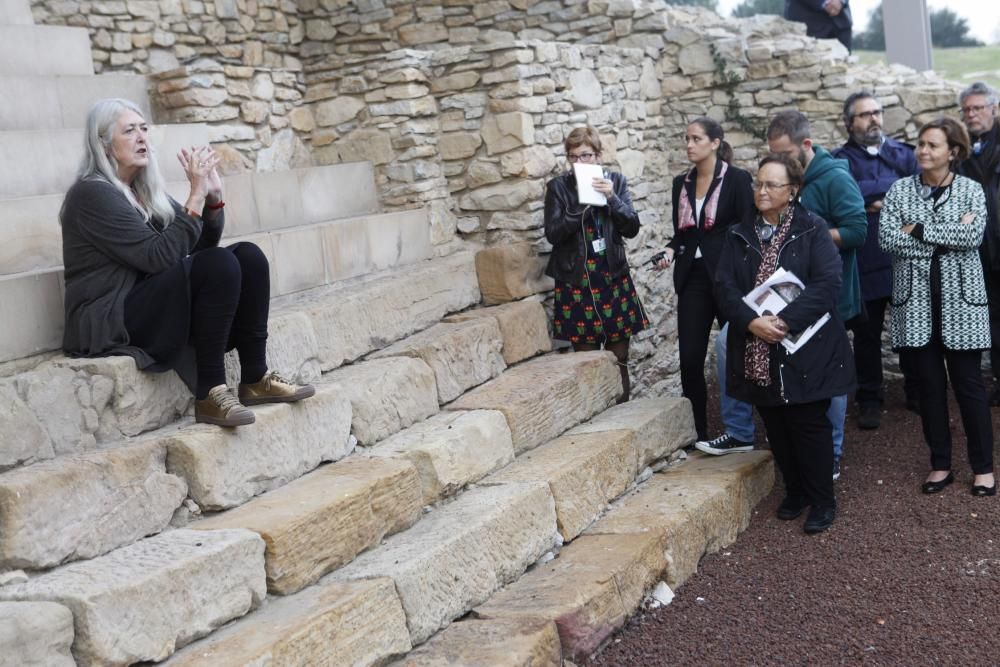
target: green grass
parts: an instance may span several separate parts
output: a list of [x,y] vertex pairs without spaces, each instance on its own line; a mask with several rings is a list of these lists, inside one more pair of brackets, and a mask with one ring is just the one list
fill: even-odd
[[[981,46],[983,47],[933,49],[933,69],[945,78],[967,86],[975,81],[984,81],[995,87],[1000,87],[1000,46]],[[861,64],[871,64],[886,61],[884,52],[864,51],[855,51]]]

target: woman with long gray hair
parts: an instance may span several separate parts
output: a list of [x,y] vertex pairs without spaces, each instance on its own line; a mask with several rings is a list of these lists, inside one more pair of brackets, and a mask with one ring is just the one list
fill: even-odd
[[[72,356],[131,355],[139,368],[152,371],[176,370],[195,394],[195,418],[200,422],[232,427],[252,423],[255,415],[245,405],[302,400],[315,392],[311,386],[293,384],[265,366],[269,289],[268,263],[258,246],[246,242],[219,248],[224,225],[223,184],[218,171],[219,158],[209,145],[182,150],[177,156],[189,183],[189,194],[183,205],[172,199],[166,192],[148,136],[148,124],[136,104],[124,99],[103,99],[94,104],[86,119],[85,152],[75,183],[67,193],[61,210],[65,289],[65,325],[63,349]],[[237,348],[242,369],[238,400],[226,385],[224,353]]]

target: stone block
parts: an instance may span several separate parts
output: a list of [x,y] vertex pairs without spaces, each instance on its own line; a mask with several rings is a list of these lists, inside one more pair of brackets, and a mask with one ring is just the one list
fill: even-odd
[[572,105],[574,109],[597,109],[603,107],[603,93],[601,85],[596,76],[590,69],[585,68],[572,71],[569,75],[569,84],[566,94],[566,98]]
[[372,580],[314,586],[296,595],[269,601],[267,606],[177,653],[165,663],[165,667],[191,667],[209,665],[213,667],[244,667],[248,665],[290,666],[297,665],[377,665],[409,650],[411,646],[403,612],[391,580],[380,578]]
[[502,619],[488,621],[469,619],[451,625],[398,662],[392,663],[392,667],[444,667],[448,665],[461,665],[465,667],[562,667],[563,663],[557,625],[549,621],[530,619]]
[[324,461],[335,461],[349,454],[352,448],[350,440],[351,406],[336,386],[320,385],[314,397],[297,403],[265,405],[254,409],[257,421],[251,426],[229,429],[205,425],[192,426],[160,439],[167,447],[167,470],[187,480],[190,498],[206,509],[224,509],[240,505],[256,495],[283,485],[315,468]]
[[485,117],[482,124],[481,133],[489,155],[503,153],[518,147],[534,144],[534,123],[531,115],[524,112],[515,111],[506,113],[492,114]]
[[55,453],[52,441],[33,413],[24,403],[10,384],[2,384],[0,388],[0,433],[4,434],[0,447],[0,471],[20,465],[53,458]]
[[482,139],[479,134],[467,132],[444,133],[438,140],[438,146],[442,160],[454,160],[472,157],[482,143]]
[[359,553],[379,543],[384,537],[409,527],[420,518],[423,505],[420,482],[416,470],[409,462],[356,456],[321,468],[287,485],[256,498],[237,508],[191,525],[194,530],[245,528],[261,535],[266,543],[265,558],[269,591],[284,595],[295,592],[317,581],[320,577],[349,562]]
[[0,332],[2,336],[0,343],[0,362],[21,358],[48,351],[59,349],[62,340],[64,321],[62,294],[62,270],[49,270],[11,276],[0,281]]
[[253,533],[241,530],[206,532],[185,530],[175,530],[133,544],[95,559],[63,566],[21,584],[0,588],[0,601],[54,601],[71,609],[75,622],[74,657],[80,666],[110,666],[164,660],[177,649],[258,606],[266,594],[263,539]]
[[584,352],[569,354],[551,355],[530,361],[509,369],[498,378],[467,393],[447,407],[452,410],[492,409],[503,412],[511,428],[515,452],[519,454],[556,437],[565,431],[612,405],[622,392],[621,377],[613,356],[606,352]]
[[688,399],[676,397],[657,397],[636,399],[610,408],[589,421],[570,430],[568,435],[624,430],[635,432],[636,466],[639,471],[653,462],[668,456],[675,451],[693,444],[696,438],[692,411]]
[[474,610],[475,617],[486,620],[507,619],[541,619],[554,621],[558,627],[563,656],[575,660],[585,660],[613,633],[624,625],[628,618],[638,607],[646,591],[658,582],[667,565],[660,542],[654,534],[641,534],[582,536],[561,551],[559,557],[536,568]]
[[71,560],[92,558],[166,528],[174,512],[185,498],[187,487],[182,479],[165,472],[165,449],[158,442],[142,442],[123,447],[62,457],[4,473],[0,479],[0,569],[43,569]]
[[325,372],[435,324],[446,314],[464,309],[479,302],[480,296],[475,274],[473,256],[469,253],[457,253],[448,257],[412,265],[382,274],[368,276],[273,303],[272,313],[296,311],[307,315],[316,334],[320,363]]
[[405,46],[414,46],[448,41],[448,31],[446,27],[443,23],[415,23],[401,26],[398,31],[399,39],[400,43]]
[[274,269],[277,275],[277,283],[271,290],[278,295],[290,294],[326,284],[326,270],[322,239],[322,229],[318,226],[310,226],[283,230],[272,235],[272,240],[274,251]]
[[364,101],[354,97],[342,96],[333,99],[317,103],[314,109],[314,116],[316,124],[321,127],[335,127],[353,119],[367,106]]
[[464,486],[477,481],[514,460],[514,453],[510,429],[502,413],[489,410],[477,410],[466,412],[444,412],[431,417],[383,440],[370,450],[370,455],[375,457],[406,460],[415,466],[420,479],[424,504],[431,504],[441,499],[455,494]]
[[477,276],[484,303],[492,305],[514,301],[534,294],[551,290],[555,282],[544,273],[546,260],[534,253],[531,244],[527,242],[487,248],[476,253],[475,260]]
[[584,531],[600,514],[610,501],[624,493],[637,475],[634,448],[635,432],[620,430],[584,434],[564,435],[517,457],[515,462],[488,478],[486,482],[543,482],[549,484],[555,503],[559,531],[566,542],[571,541]]
[[352,163],[302,169],[294,171],[299,181],[299,192],[301,192],[303,218],[299,220],[291,220],[285,215],[286,225],[297,225],[305,223],[319,223],[373,213],[380,209],[373,165],[367,162]]
[[505,484],[471,489],[455,501],[427,515],[415,527],[391,537],[382,547],[362,555],[349,565],[330,575],[324,581],[347,581],[385,576],[393,579],[405,612],[412,643],[419,644],[448,623],[489,598],[496,590],[519,577],[531,563],[552,547],[555,535],[555,517],[552,499],[547,486],[542,484]]
[[473,71],[467,71],[463,72],[458,72],[453,74],[435,78],[431,83],[431,92],[436,93],[464,90],[474,86],[480,81],[480,73]]
[[500,352],[504,343],[498,324],[495,320],[479,319],[460,323],[441,323],[370,355],[374,359],[404,356],[420,359],[430,367],[436,380],[439,403],[443,404],[452,401],[469,389],[479,385],[499,375],[507,367]]
[[409,357],[395,357],[366,361],[348,366],[326,376],[327,387],[350,401],[352,409],[352,432],[362,446],[368,446],[438,412],[437,392],[434,373],[422,360]]
[[753,508],[771,490],[774,480],[774,467],[770,452],[756,451],[723,457],[693,456],[681,465],[659,474],[614,504],[609,512],[586,531],[586,535],[622,537],[635,534],[654,535],[659,541],[661,550],[665,552],[668,564],[664,580],[674,590],[696,572],[699,560],[704,554],[714,552],[733,542],[737,536],[749,523]]
[[479,318],[496,318],[503,340],[503,357],[508,366],[551,350],[551,341],[548,328],[548,318],[542,305],[539,301],[529,299],[486,308],[476,309],[448,316],[443,321],[448,322],[461,322]]
[[516,181],[479,188],[463,196],[459,202],[459,208],[466,210],[491,211],[508,211],[516,209],[526,203],[542,201],[543,187],[541,181],[529,180],[518,180]]
[[49,602],[0,602],[0,667],[76,667],[70,651],[74,633],[72,612],[64,606]]

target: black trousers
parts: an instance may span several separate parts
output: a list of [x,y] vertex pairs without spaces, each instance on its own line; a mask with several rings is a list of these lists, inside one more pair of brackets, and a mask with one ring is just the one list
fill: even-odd
[[952,351],[945,348],[936,335],[930,344],[917,348],[902,348],[901,354],[907,356],[917,375],[923,433],[931,452],[931,469],[936,470],[951,470],[952,445],[947,398],[948,379],[950,379],[959,408],[967,440],[968,457],[974,474],[987,474],[993,471],[993,439],[991,414],[981,372],[981,352],[977,350]]
[[696,259],[682,290],[678,296],[677,316],[679,356],[683,396],[691,401],[698,440],[704,440],[707,436],[707,390],[704,369],[712,323],[717,319],[722,326],[723,321],[714,297],[713,284],[704,259]]
[[764,423],[772,453],[784,480],[787,496],[798,499],[804,499],[813,507],[836,507],[832,475],[834,462],[832,432],[827,414],[831,400],[827,399],[815,402],[777,406],[757,406]]
[[984,276],[988,299],[990,327],[992,346],[990,350],[990,359],[994,381],[1000,384],[1000,271],[987,270],[984,266]]
[[[883,354],[882,338],[886,311],[890,300],[889,296],[864,302],[868,319],[856,318],[850,326],[853,333],[854,357],[857,379],[857,389],[854,400],[860,405],[874,403],[881,405],[884,399]],[[914,374],[905,355],[900,355],[899,364],[904,377],[904,387],[907,398],[918,396],[918,389]]]

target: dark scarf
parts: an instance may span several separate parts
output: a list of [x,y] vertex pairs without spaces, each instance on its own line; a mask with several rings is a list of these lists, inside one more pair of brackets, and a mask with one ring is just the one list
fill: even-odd
[[[776,270],[779,251],[788,234],[794,214],[794,205],[790,205],[781,216],[777,227],[771,240],[765,243],[761,238],[759,230],[763,221],[759,220],[755,227],[762,252],[762,260],[756,275],[754,288],[758,287],[766,281]],[[761,387],[769,386],[772,381],[770,370],[770,345],[756,335],[751,335],[746,342],[745,357],[745,375],[746,379]]]

